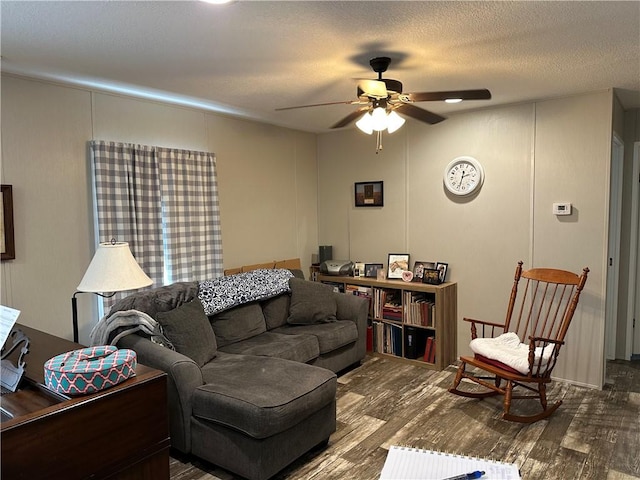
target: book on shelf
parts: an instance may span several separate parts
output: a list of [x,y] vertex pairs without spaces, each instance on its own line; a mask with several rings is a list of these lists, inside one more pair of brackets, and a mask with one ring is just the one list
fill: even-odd
[[518,467],[515,463],[502,462],[494,460],[429,450],[398,446],[390,446],[379,480],[429,480],[455,478],[477,471],[484,472],[483,478],[490,479],[517,480],[522,479]]
[[385,325],[389,330],[389,335],[391,340],[390,351],[386,352],[392,354],[396,356],[402,356],[402,327],[398,325],[390,324]]
[[385,323],[378,321],[374,321],[372,325],[373,333],[373,344],[374,352],[384,353],[402,357],[402,327],[398,325]]
[[369,312],[371,312],[372,300],[372,287],[363,286],[348,284],[346,284],[345,289],[345,293],[361,297],[367,299],[369,303]]
[[402,322],[403,318],[402,298],[399,290],[386,290],[380,289],[381,299],[380,297],[381,302],[380,317],[384,319]]
[[400,322],[402,321],[403,314],[402,307],[388,306],[384,306],[382,312],[382,318],[388,320]]
[[436,353],[436,344],[434,336],[428,336],[426,339],[424,355],[423,360],[429,363],[435,363]]
[[372,321],[373,339],[373,352],[383,352],[383,336],[384,338],[383,330],[383,326],[382,322],[376,321]]
[[372,287],[363,286],[350,284],[346,284],[345,289],[345,293],[360,296],[371,298],[372,294]]
[[403,321],[408,324],[429,327],[433,327],[433,323],[435,304],[430,296],[424,292],[420,292],[404,291],[404,316]]
[[389,324],[375,320],[372,324],[373,336],[373,351],[376,352],[401,356],[402,348],[401,327],[396,325]]

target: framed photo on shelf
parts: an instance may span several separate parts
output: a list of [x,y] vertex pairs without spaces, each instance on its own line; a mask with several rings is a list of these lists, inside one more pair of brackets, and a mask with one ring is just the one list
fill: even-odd
[[383,181],[372,181],[370,182],[356,182],[354,186],[355,198],[355,207],[383,207]]
[[365,264],[364,267],[364,276],[368,278],[377,278],[377,273],[378,271],[383,269],[383,264],[379,263],[372,263],[370,264]]
[[445,282],[448,269],[448,263],[441,262],[437,262],[436,264],[436,268],[439,272],[439,275],[440,283],[444,283]]
[[387,278],[392,279],[401,279],[403,271],[409,270],[409,254],[391,254],[391,252],[388,256],[388,267]]
[[432,262],[416,261],[414,262],[413,271],[413,282],[422,282],[423,279],[424,269],[427,268],[427,264],[429,264]]
[[11,260],[15,259],[14,227],[13,214],[12,185],[1,185],[0,209],[0,213],[2,216],[0,220],[0,244],[1,260]]
[[439,274],[440,274],[439,270],[438,270],[434,268],[425,268],[424,270],[423,279],[423,283],[431,284],[433,285],[437,285],[441,283]]
[[380,263],[365,263],[364,266],[364,276],[368,278],[377,278],[378,276],[378,270],[381,270],[385,267]]

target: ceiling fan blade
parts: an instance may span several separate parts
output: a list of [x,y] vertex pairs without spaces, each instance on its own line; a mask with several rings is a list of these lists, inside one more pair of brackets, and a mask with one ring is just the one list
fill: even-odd
[[347,125],[355,120],[359,117],[363,115],[363,113],[370,109],[368,106],[367,107],[363,107],[356,110],[345,117],[330,127],[332,129],[341,128]]
[[491,99],[491,92],[486,89],[479,89],[475,90],[444,91],[438,92],[419,92],[403,94],[408,97],[410,101],[416,102],[427,101],[443,101],[449,99],[476,100],[486,100]]
[[385,98],[388,96],[386,84],[382,81],[374,80],[365,80],[358,81],[359,95],[360,97],[360,90],[364,95],[378,99]]
[[344,101],[324,103],[304,105],[298,106],[288,107],[276,108],[275,111],[280,111],[296,109],[311,107],[323,106],[343,104],[357,104],[361,103],[361,102],[357,100],[355,101]]
[[420,121],[430,124],[436,124],[446,119],[439,115],[424,109],[415,106],[411,104],[403,104],[395,108],[395,109],[401,113],[408,116]]

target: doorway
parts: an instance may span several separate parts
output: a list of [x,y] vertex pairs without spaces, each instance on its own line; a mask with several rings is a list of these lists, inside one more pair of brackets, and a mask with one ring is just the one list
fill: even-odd
[[633,181],[631,207],[630,245],[629,286],[629,296],[628,294],[625,358],[633,360],[640,360],[640,325],[635,325],[640,316],[640,257],[638,253],[640,245],[640,142],[634,143],[632,177]]
[[624,145],[620,138],[614,134],[612,142],[609,199],[608,251],[606,289],[605,322],[605,361],[615,359],[616,351],[618,308],[618,303],[620,247],[620,238],[622,219],[622,208],[623,172],[624,162]]

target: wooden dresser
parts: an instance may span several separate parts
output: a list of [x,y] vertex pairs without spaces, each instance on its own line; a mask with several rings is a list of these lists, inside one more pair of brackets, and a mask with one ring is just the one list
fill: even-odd
[[5,479],[143,479],[156,480],[169,478],[169,452],[170,444],[167,407],[166,373],[138,364],[135,376],[111,388],[92,394],[65,399],[44,388],[44,362],[55,355],[82,347],[77,344],[22,325],[16,325],[30,338],[30,353],[26,356],[25,379],[18,391],[1,396],[2,421],[0,425],[1,457],[1,478]]

